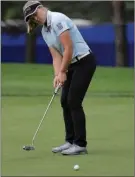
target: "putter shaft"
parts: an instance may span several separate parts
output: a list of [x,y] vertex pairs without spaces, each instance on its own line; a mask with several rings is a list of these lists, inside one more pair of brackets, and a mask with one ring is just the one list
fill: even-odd
[[54,94],[51,99],[51,100],[48,105],[46,111],[44,113],[43,117],[40,122],[38,127],[33,137],[32,142],[32,146],[34,146],[34,141],[37,134],[43,121],[45,116],[46,116],[48,110],[55,96],[55,94]]
[[60,83],[56,88],[52,97],[47,107],[41,120],[35,133],[32,139],[32,146],[34,146],[34,141],[36,136],[43,121],[45,116],[46,116],[48,110],[54,98],[61,86]]

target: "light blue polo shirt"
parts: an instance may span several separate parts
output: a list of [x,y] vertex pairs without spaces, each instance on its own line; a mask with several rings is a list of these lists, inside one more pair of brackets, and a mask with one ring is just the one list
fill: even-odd
[[62,44],[60,43],[59,36],[61,33],[67,30],[69,30],[73,45],[73,52],[72,59],[77,56],[87,53],[90,49],[91,52],[91,50],[84,40],[81,34],[76,26],[72,21],[72,20],[65,15],[61,13],[57,12],[53,12],[49,10],[47,12],[47,27],[44,25],[41,32],[44,40],[48,46],[49,47],[53,47],[58,50],[61,55],[63,56],[63,52],[64,50]]

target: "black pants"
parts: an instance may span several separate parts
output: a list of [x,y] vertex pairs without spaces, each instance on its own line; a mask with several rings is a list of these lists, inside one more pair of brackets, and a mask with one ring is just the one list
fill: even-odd
[[65,124],[65,128],[66,134],[65,141],[76,144],[83,147],[86,147],[87,143],[86,138],[86,125],[85,114],[82,105],[83,100],[90,83],[94,73],[96,69],[96,62],[94,57],[93,54],[90,54],[85,57],[79,61],[69,66],[67,74],[67,79],[64,84],[62,90],[61,101],[61,105],[63,109],[63,115]]

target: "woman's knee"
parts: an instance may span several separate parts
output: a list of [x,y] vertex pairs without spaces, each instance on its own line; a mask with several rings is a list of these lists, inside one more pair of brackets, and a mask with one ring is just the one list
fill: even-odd
[[67,104],[70,110],[75,110],[80,108],[81,106],[82,108],[82,104],[78,101],[80,100],[74,98],[68,97],[67,102]]

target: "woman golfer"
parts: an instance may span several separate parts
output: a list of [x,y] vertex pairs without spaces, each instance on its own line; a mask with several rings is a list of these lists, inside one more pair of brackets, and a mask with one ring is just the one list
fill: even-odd
[[69,17],[63,14],[58,12],[53,12],[49,10],[45,7],[38,1],[29,1],[23,6],[24,18],[27,25],[28,33],[30,33],[34,30],[37,25],[42,25],[42,35],[44,40],[48,46],[53,59],[53,64],[55,76],[54,77],[54,87],[61,83],[62,87],[61,104],[63,110],[63,114],[65,126],[65,142],[63,145],[53,148],[51,151],[55,153],[60,152],[64,155],[75,155],[83,153],[83,154],[87,153],[86,125],[85,114],[82,105],[82,103],[94,73],[96,69],[96,64],[94,56],[91,50],[86,43],[83,38],[76,26]]

